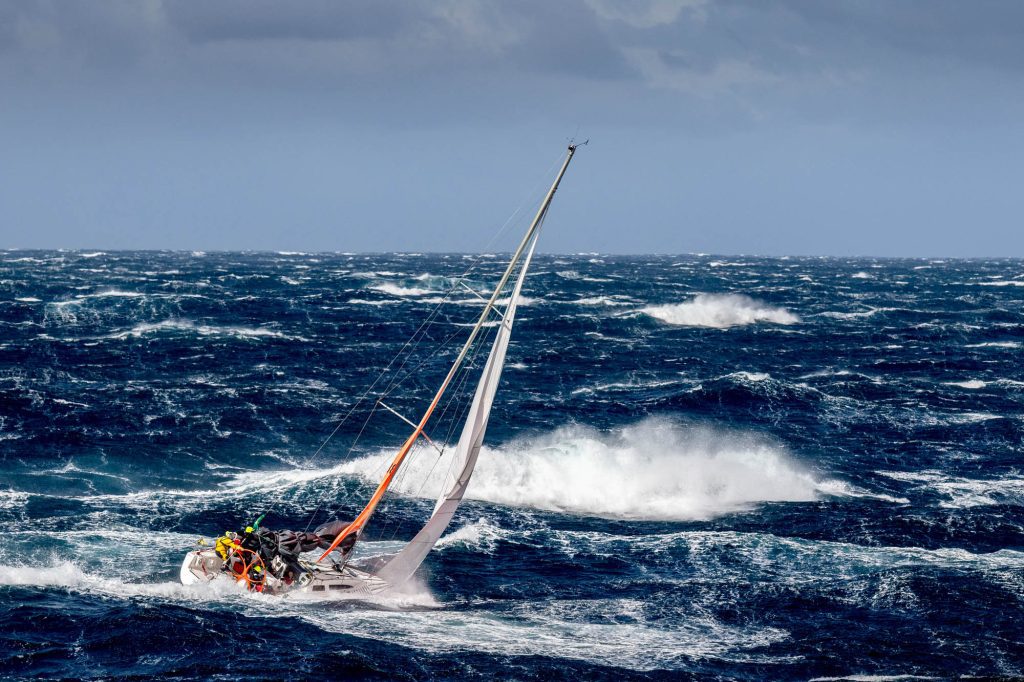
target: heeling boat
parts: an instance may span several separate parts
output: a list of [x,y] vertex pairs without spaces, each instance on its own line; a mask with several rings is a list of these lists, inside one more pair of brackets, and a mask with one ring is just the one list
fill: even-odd
[[[541,228],[556,191],[578,146],[570,143],[563,163],[530,224],[447,373],[418,421],[409,420],[378,400],[377,404],[401,418],[412,430],[402,443],[368,502],[350,523],[336,522],[317,528],[316,536],[329,542],[318,559],[298,559],[301,570],[286,574],[283,566],[266,566],[256,553],[240,551],[235,558],[235,572],[228,570],[226,562],[215,548],[201,547],[185,555],[180,574],[182,584],[196,584],[224,577],[254,586],[267,593],[317,597],[328,595],[347,598],[368,598],[403,585],[412,577],[448,526],[464,497],[478,459],[502,371],[522,288],[534,254]],[[484,363],[452,457],[450,482],[446,482],[427,521],[411,540],[395,553],[365,562],[350,561],[355,546],[413,449],[425,440],[435,447],[425,430],[471,354],[484,329],[495,324],[497,329]],[[258,586],[251,577],[254,564],[259,564]],[[512,287],[507,299],[502,297],[511,281]],[[503,310],[498,305],[506,300]]]

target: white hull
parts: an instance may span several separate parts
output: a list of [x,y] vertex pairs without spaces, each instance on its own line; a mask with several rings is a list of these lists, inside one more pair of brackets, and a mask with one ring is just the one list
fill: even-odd
[[[390,587],[387,582],[369,573],[350,567],[323,566],[302,561],[302,566],[308,571],[300,579],[289,584],[268,575],[263,593],[298,598],[367,599],[385,592]],[[200,584],[216,580],[235,581],[234,577],[223,569],[223,562],[213,549],[190,551],[184,558],[180,572],[181,582],[186,585]],[[245,580],[237,579],[240,584],[245,585]]]

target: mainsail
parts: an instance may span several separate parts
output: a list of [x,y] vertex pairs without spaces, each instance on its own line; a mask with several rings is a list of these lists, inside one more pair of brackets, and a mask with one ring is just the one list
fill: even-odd
[[[496,311],[500,318],[500,324],[467,415],[467,419],[453,457],[453,469],[456,474],[450,487],[442,491],[431,517],[411,542],[398,553],[387,560],[376,575],[392,584],[404,582],[413,574],[448,525],[464,495],[475,466],[502,371],[520,294],[536,245],[539,232],[553,197],[577,147],[571,143],[561,168],[534,218],[451,368],[422,417],[397,453],[367,505],[347,527],[337,535],[329,549],[319,558],[320,562],[340,545],[344,547],[347,555],[386,492],[406,457],[419,438],[424,435],[424,429],[491,314]],[[519,270],[509,302],[503,313],[496,310],[496,303],[518,265]]]

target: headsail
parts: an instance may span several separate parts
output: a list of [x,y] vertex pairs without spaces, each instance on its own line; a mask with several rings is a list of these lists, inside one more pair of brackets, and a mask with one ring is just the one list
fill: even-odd
[[[344,541],[354,534],[357,538],[380,502],[406,457],[423,432],[426,425],[495,307],[496,302],[519,262],[523,258],[512,296],[506,309],[474,398],[455,455],[454,465],[461,468],[451,489],[442,494],[431,518],[410,545],[386,564],[378,574],[393,583],[400,582],[410,577],[443,531],[463,496],[479,452],[494,396],[499,381],[519,295],[536,243],[539,230],[555,192],[576,150],[576,145],[570,145],[565,161],[532,222],[451,368],[421,419],[399,450],[367,505],[345,530],[338,534],[331,546],[317,561],[322,561]],[[349,539],[348,548],[354,543]]]
[[536,246],[537,236],[535,235],[524,260],[509,303],[504,312],[500,326],[477,387],[452,463],[455,476],[452,486],[441,493],[432,515],[426,524],[412,540],[377,571],[377,575],[391,584],[400,584],[411,577],[445,530],[464,496],[481,448],[495,394],[499,384],[521,289]]

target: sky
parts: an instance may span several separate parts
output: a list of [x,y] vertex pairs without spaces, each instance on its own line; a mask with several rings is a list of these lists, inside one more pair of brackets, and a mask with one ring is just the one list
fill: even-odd
[[958,257],[1024,256],[1024,2],[982,0],[529,0],[517,1],[161,0],[0,0],[0,248],[469,252],[488,250],[497,228],[542,191],[570,139],[591,140],[575,157],[552,208],[541,247],[546,252]]

